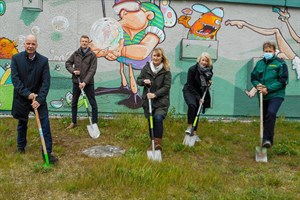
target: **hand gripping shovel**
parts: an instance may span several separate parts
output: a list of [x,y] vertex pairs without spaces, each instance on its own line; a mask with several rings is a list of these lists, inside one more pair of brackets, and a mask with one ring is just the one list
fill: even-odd
[[[151,137],[152,149],[147,151],[147,155],[149,160],[160,161],[158,162],[162,161],[162,157],[161,152],[160,150],[155,150],[154,134],[153,125],[153,119],[152,108],[152,104],[151,99],[148,99],[149,109],[150,119],[149,117],[150,124],[149,122],[150,129],[149,127]],[[150,88],[148,88],[148,93],[150,92]]]
[[260,146],[256,146],[256,162],[268,162],[267,155],[267,148],[262,147],[263,135],[263,95],[264,94],[260,93],[260,136],[261,144]]
[[[37,108],[34,109],[35,116],[37,123],[39,131],[41,141],[44,155],[45,161],[45,162],[44,166],[47,167],[48,167],[50,163],[49,162],[49,157],[47,151],[44,137],[42,129],[40,120],[39,115]],[[33,100],[34,102],[35,100],[35,96]]]
[[199,119],[200,114],[203,106],[204,101],[208,88],[207,86],[202,97],[201,102],[198,109],[197,114],[192,125],[192,127],[190,131],[191,131],[190,134],[186,134],[184,138],[183,143],[184,145],[192,147],[192,145],[193,147],[196,141],[200,141],[200,139],[197,135],[193,135],[193,133],[197,125],[197,123]]
[[[97,124],[95,122],[93,125],[90,112],[88,107],[88,103],[86,97],[86,96],[83,89],[81,89],[81,93],[83,97],[84,105],[85,105],[89,120],[90,124],[91,125],[87,125],[88,132],[90,136],[91,137],[95,139],[99,137],[100,135],[100,131]],[[80,83],[80,79],[78,76],[78,83]]]

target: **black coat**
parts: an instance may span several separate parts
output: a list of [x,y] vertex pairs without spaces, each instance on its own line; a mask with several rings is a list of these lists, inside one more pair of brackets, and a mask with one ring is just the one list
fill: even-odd
[[142,94],[144,113],[147,118],[149,117],[149,108],[148,101],[147,97],[148,89],[144,84],[144,79],[150,79],[150,80],[152,84],[150,90],[150,92],[155,94],[156,98],[152,99],[152,104],[154,112],[153,114],[155,115],[159,114],[164,116],[165,117],[167,115],[168,109],[170,105],[170,100],[171,76],[171,72],[164,69],[164,68],[157,73],[158,74],[154,74],[151,69],[149,63],[147,63],[141,72],[137,79],[137,84],[140,86],[144,86],[143,95]]
[[[204,93],[204,92],[209,86],[207,81],[211,80],[213,75],[212,68],[202,68],[197,62],[196,64],[190,67],[188,71],[187,80],[187,81],[184,86],[183,90],[183,94],[185,101],[188,105],[191,104],[195,105],[197,108],[199,105],[199,101],[202,97]],[[210,94],[208,89],[204,100],[203,108],[202,112],[204,113],[206,108],[209,108],[211,103],[211,99]]]
[[11,71],[12,81],[14,88],[14,93],[12,109],[12,113],[13,117],[22,120],[27,120],[30,110],[32,110],[32,105],[31,107],[32,100],[28,100],[28,96],[32,93],[38,94],[36,100],[40,103],[40,107],[38,109],[40,117],[41,119],[48,115],[48,110],[47,106],[46,99],[50,86],[50,75],[48,59],[40,54],[36,52],[35,58],[32,60],[28,58],[28,53],[24,51],[18,54],[17,54],[12,57],[11,67]]

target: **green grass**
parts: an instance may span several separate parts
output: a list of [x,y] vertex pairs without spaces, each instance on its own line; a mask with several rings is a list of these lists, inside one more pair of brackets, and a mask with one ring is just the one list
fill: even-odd
[[[79,127],[66,131],[65,127],[70,123],[70,118],[51,119],[51,127],[54,145],[54,151],[60,160],[58,165],[48,168],[44,168],[40,150],[40,141],[37,137],[38,131],[34,119],[30,119],[28,131],[28,143],[25,155],[16,154],[16,132],[17,120],[10,118],[0,118],[0,199],[148,199],[180,199],[184,200],[217,199],[247,199],[251,200],[264,199],[300,199],[300,123],[287,121],[282,118],[278,119],[276,125],[275,144],[268,152],[269,163],[255,163],[255,146],[259,145],[259,123],[256,119],[249,123],[244,123],[236,121],[229,122],[201,120],[199,124],[199,131],[202,141],[198,143],[192,148],[182,145],[186,124],[185,119],[167,118],[164,123],[165,129],[163,141],[163,159],[162,163],[152,162],[147,159],[146,151],[150,144],[147,121],[140,115],[123,115],[115,119],[100,119],[99,125],[101,132],[100,138],[94,140],[89,138],[86,127],[87,120],[79,120]],[[119,146],[127,150],[122,157],[108,158],[90,158],[81,153],[85,149],[94,146],[107,144]]]

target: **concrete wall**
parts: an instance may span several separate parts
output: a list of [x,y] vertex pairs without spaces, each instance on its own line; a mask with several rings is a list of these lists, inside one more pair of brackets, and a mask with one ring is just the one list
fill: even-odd
[[[246,96],[244,90],[251,89],[250,74],[255,63],[262,55],[262,44],[266,41],[276,42],[279,47],[279,55],[286,59],[289,69],[290,77],[286,92],[287,96],[278,114],[288,117],[300,117],[300,63],[297,71],[293,65],[300,54],[300,8],[289,8],[285,13],[283,7],[276,7],[265,5],[242,4],[206,1],[150,1],[155,5],[147,8],[149,13],[151,9],[158,8],[153,12],[157,16],[162,13],[165,22],[164,26],[159,28],[165,37],[159,44],[154,42],[159,38],[154,34],[150,34],[153,40],[145,47],[150,53],[154,46],[164,47],[171,64],[172,79],[171,98],[171,107],[177,114],[185,114],[187,109],[182,94],[182,89],[185,82],[188,68],[195,63],[195,58],[204,51],[210,52],[214,60],[214,73],[212,90],[212,109],[207,110],[207,115],[238,116],[251,116],[258,115],[258,101],[256,97],[251,99]],[[24,50],[23,44],[25,36],[31,33],[37,35],[39,46],[37,51],[49,58],[52,79],[51,88],[48,97],[48,104],[51,114],[69,114],[72,86],[70,74],[66,71],[64,63],[71,53],[79,47],[79,38],[82,34],[93,35],[95,31],[91,30],[94,23],[104,17],[108,17],[120,21],[120,17],[113,12],[114,1],[110,0],[103,1],[95,0],[32,0],[32,2],[17,0],[7,0],[4,14],[0,18],[0,43],[5,45],[0,46],[0,111],[4,113],[11,109],[12,93],[12,86],[9,74],[9,67],[11,55]],[[95,86],[98,90],[97,100],[100,113],[133,112],[142,112],[140,104],[135,102],[133,97],[138,97],[131,90],[119,90],[121,81],[120,70],[120,60],[111,61],[103,55],[99,55],[98,62],[98,68],[95,78]],[[141,51],[137,50],[136,57],[130,60],[139,61],[149,55],[140,55]],[[201,38],[188,32],[197,28],[203,32]],[[135,76],[139,75],[141,66],[133,66]],[[141,21],[137,18],[131,17],[134,26]],[[124,68],[129,85],[128,70],[130,66]],[[112,51],[117,48],[118,44],[107,48]],[[80,101],[80,111],[84,112],[84,107]],[[22,7],[32,7],[41,9],[32,10]],[[148,33],[144,32],[141,37],[146,37]],[[211,35],[212,27],[217,29]],[[93,40],[102,40],[104,36]],[[211,26],[202,27],[203,23]],[[129,4],[124,7],[130,9]],[[157,23],[152,20],[151,25]],[[15,48],[9,49],[12,44]],[[141,1],[145,3],[149,1]]]

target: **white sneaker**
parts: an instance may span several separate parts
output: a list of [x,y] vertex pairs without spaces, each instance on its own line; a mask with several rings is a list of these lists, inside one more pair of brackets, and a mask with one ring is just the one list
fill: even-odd
[[191,128],[187,128],[185,131],[185,132],[187,135],[191,135]]

